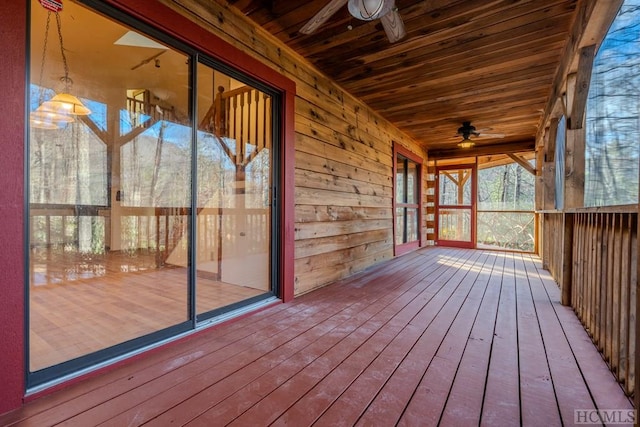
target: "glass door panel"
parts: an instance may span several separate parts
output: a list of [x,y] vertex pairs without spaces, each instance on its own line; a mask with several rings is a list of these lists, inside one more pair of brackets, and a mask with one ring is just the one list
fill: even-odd
[[209,318],[205,314],[270,293],[272,288],[270,262],[271,223],[272,147],[272,124],[271,97],[258,89],[240,82],[199,62],[197,91],[198,103],[198,173],[196,275],[196,295],[198,320]]
[[[88,357],[107,358],[145,344],[137,339],[189,327],[189,261],[191,186],[191,125],[189,101],[189,56],[153,38],[92,11],[73,1],[66,1],[59,17],[70,73],[62,86],[59,78],[67,72],[62,62],[55,17],[34,0],[31,5],[31,54],[29,167],[30,171],[29,196],[29,371],[35,372],[70,361],[78,366],[89,365]],[[68,110],[52,97],[64,91],[78,97],[89,111]],[[90,32],[102,37],[86,37]]]
[[396,152],[394,206],[395,226],[394,230],[396,254],[400,254],[408,250],[417,249],[420,245],[420,166],[419,159],[409,152],[404,153]]

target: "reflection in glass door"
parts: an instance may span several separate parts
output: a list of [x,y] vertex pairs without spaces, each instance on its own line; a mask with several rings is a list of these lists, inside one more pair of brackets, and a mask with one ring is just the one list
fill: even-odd
[[242,302],[261,297],[271,292],[270,267],[271,226],[272,144],[272,97],[259,89],[241,82],[204,64],[198,63],[198,102],[198,172],[196,274],[196,300],[198,321],[206,320],[222,310],[228,310]]
[[463,166],[465,167],[454,167],[438,168],[437,173],[438,184],[437,189],[437,245],[452,246],[472,248],[475,246],[475,202],[476,198],[475,167]]
[[[274,297],[278,260],[273,251],[277,210],[271,203],[278,175],[274,165],[280,140],[277,125],[279,93],[134,20],[119,21],[108,16],[116,13],[105,4],[101,14],[77,1],[67,0],[58,16],[31,0],[29,116],[28,356],[28,387],[36,386],[197,328],[197,322]],[[68,57],[60,56],[63,35]],[[92,30],[101,37],[85,37]],[[70,79],[60,84],[60,76]]]

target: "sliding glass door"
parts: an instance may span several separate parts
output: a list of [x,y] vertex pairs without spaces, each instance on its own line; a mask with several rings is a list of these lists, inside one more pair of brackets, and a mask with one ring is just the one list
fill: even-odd
[[198,63],[198,104],[197,168],[198,174],[196,265],[197,278],[196,295],[198,319],[204,320],[223,310],[231,309],[241,302],[258,298],[271,291],[270,260],[272,211],[271,206],[272,173],[273,167],[272,96],[256,88],[217,71],[207,63]]
[[29,386],[37,385],[196,328],[200,322],[274,296],[275,259],[273,193],[277,185],[275,163],[279,138],[277,119],[279,94],[182,44],[96,3],[99,13],[76,1],[65,1],[62,11],[45,9],[38,0],[31,1],[31,23],[29,165],[29,260],[28,264]]

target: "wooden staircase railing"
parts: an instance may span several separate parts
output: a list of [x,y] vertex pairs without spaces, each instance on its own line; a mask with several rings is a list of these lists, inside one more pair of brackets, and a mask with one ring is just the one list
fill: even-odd
[[[247,86],[227,91],[221,85],[213,103],[199,124],[199,129],[212,134],[220,138],[225,138],[235,141],[235,151],[231,151],[225,143],[221,144],[223,148],[236,165],[246,165],[265,148],[270,148],[272,144],[271,114],[272,104],[272,98],[257,89]],[[249,150],[248,146],[254,146],[253,150]]]

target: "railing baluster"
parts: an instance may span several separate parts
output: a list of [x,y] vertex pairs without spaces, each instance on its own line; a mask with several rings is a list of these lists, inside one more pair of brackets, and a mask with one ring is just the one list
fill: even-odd
[[638,259],[637,240],[638,216],[635,205],[623,208],[589,209],[577,210],[573,213],[551,212],[544,213],[543,236],[545,243],[545,261],[556,280],[562,274],[563,242],[559,235],[564,215],[573,215],[572,264],[571,284],[572,288],[571,305],[605,359],[628,395],[634,393],[636,373],[636,311]]

